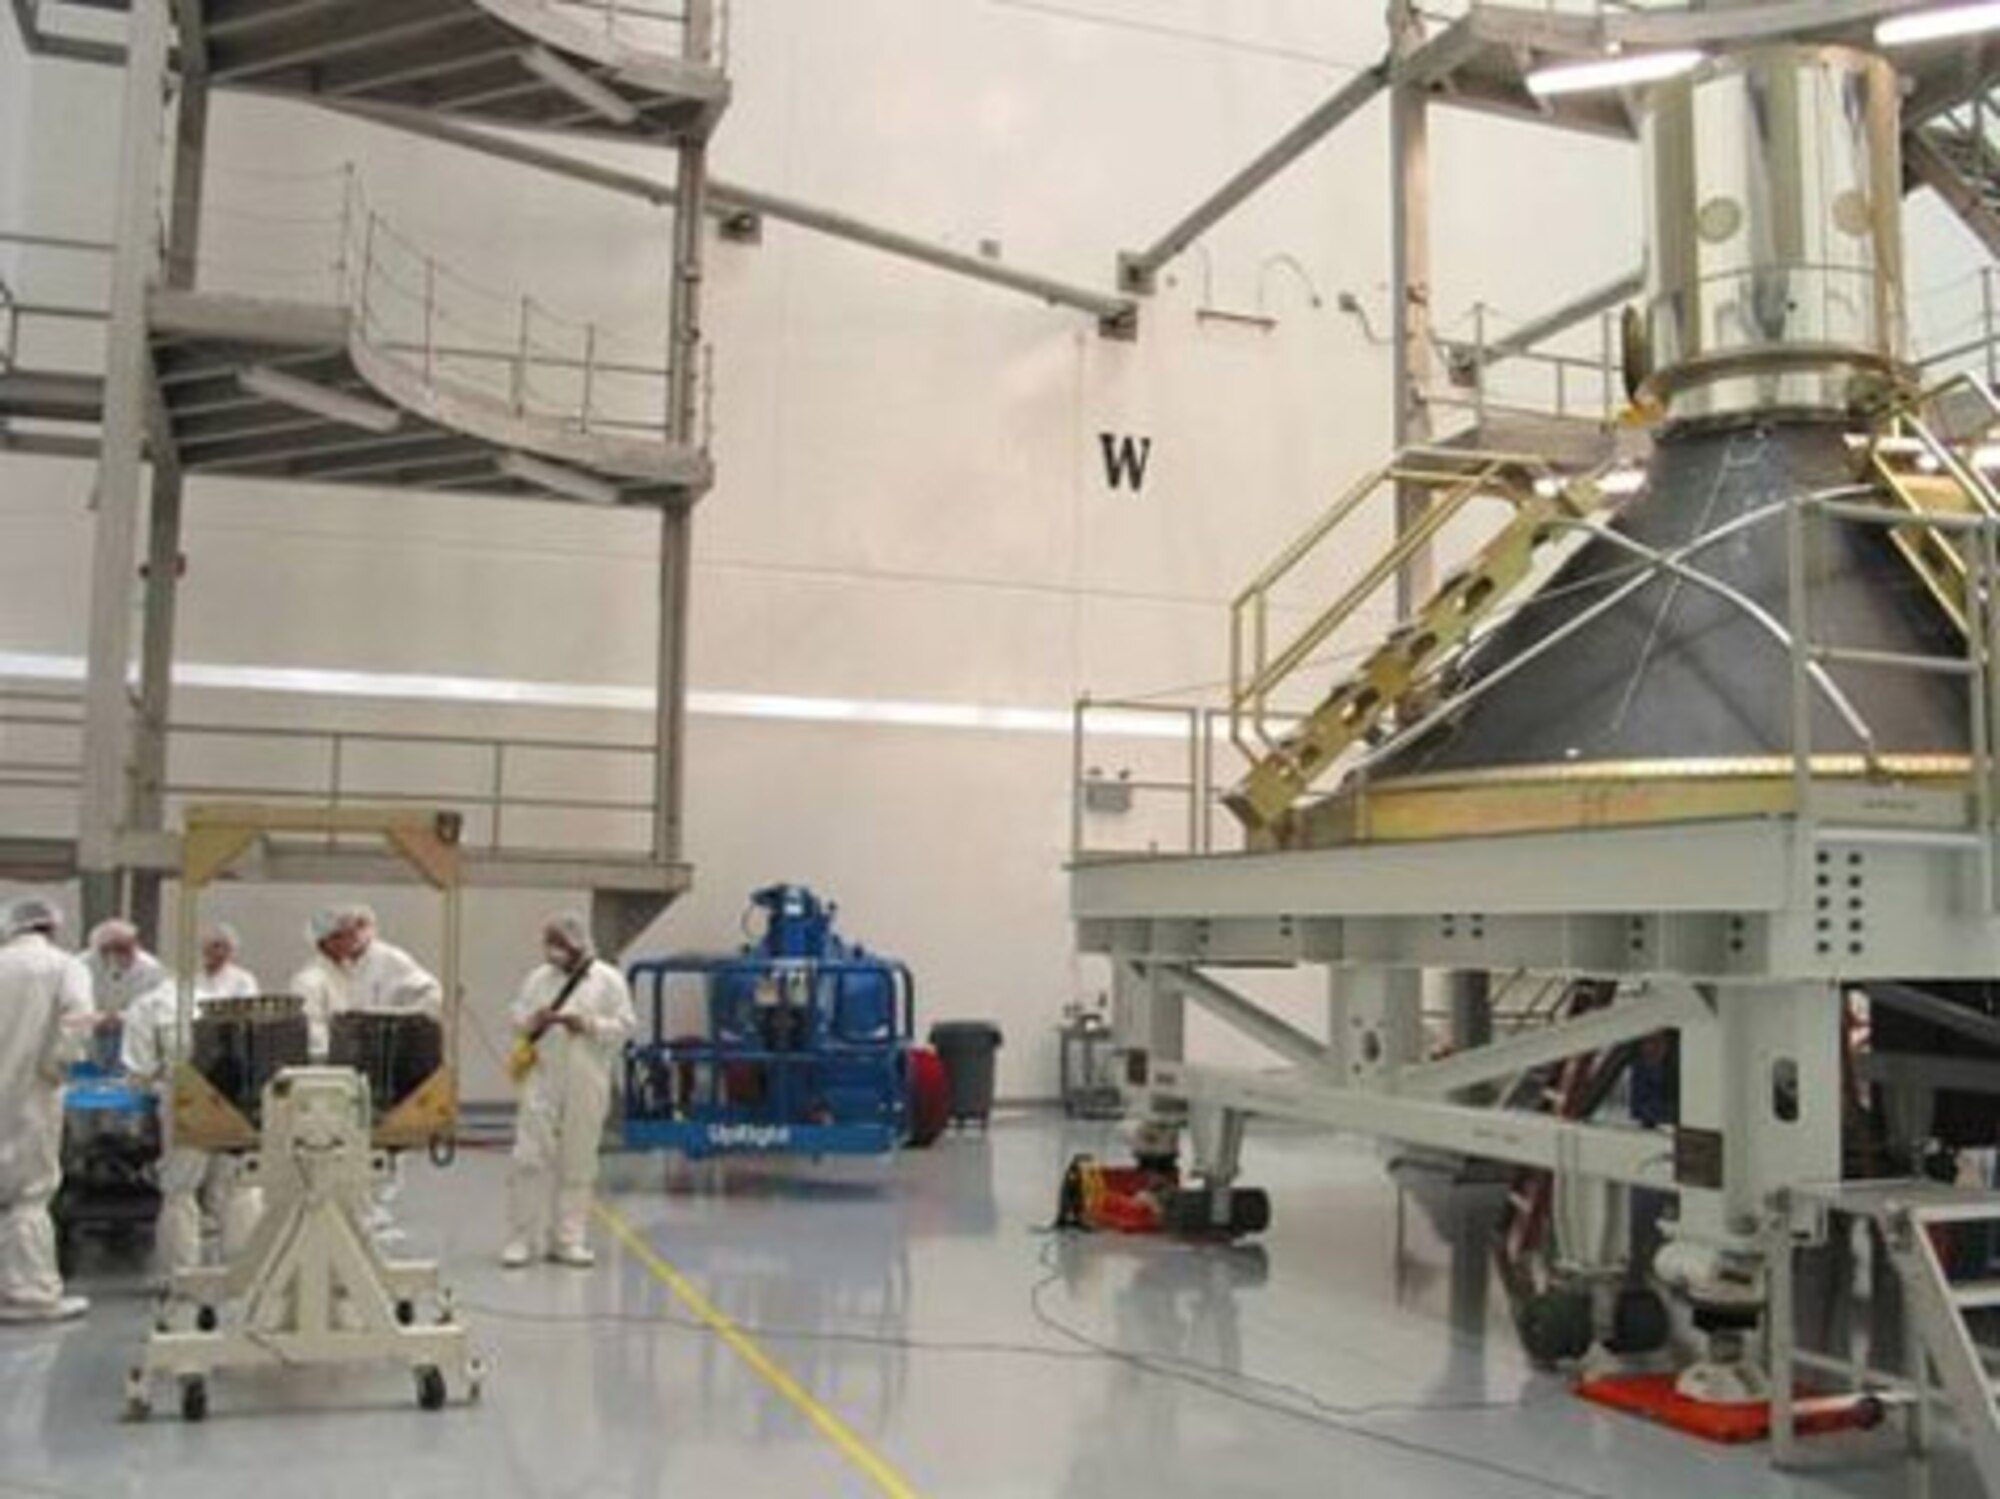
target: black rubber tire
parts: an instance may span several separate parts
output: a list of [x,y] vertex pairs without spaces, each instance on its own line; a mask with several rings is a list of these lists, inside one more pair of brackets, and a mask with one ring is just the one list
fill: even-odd
[[180,1410],[183,1420],[190,1423],[200,1423],[207,1419],[209,1411],[208,1389],[206,1379],[199,1377],[189,1377],[182,1380],[180,1388]]
[[1168,1195],[1163,1205],[1163,1226],[1171,1233],[1193,1237],[1224,1237],[1233,1239],[1264,1233],[1271,1223],[1271,1206],[1268,1193],[1261,1189],[1231,1189],[1229,1195],[1227,1221],[1219,1226],[1212,1218],[1209,1193],[1199,1189],[1176,1191]]
[[1663,1297],[1649,1286],[1628,1286],[1619,1292],[1613,1310],[1611,1334],[1606,1345],[1614,1353],[1624,1356],[1642,1356],[1658,1352],[1668,1344],[1672,1330],[1671,1314]]
[[218,1314],[213,1306],[203,1305],[196,1310],[195,1322],[196,1330],[204,1334],[216,1332],[219,1323]]
[[447,1402],[447,1386],[442,1372],[434,1366],[426,1366],[416,1370],[417,1397],[420,1408],[433,1412],[442,1410]]
[[1521,1341],[1532,1362],[1546,1369],[1575,1361],[1589,1351],[1594,1335],[1592,1309],[1589,1294],[1580,1290],[1556,1289],[1530,1295],[1517,1318]]
[[405,1327],[414,1326],[416,1319],[416,1308],[413,1301],[405,1299],[397,1301],[394,1311],[395,1317],[398,1324]]

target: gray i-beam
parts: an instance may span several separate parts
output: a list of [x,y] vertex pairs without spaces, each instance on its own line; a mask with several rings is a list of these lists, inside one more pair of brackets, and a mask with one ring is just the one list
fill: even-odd
[[[1392,264],[1393,443],[1397,451],[1428,442],[1433,435],[1429,398],[1432,376],[1430,284],[1431,260],[1429,103],[1420,88],[1399,81],[1391,90]],[[1410,556],[1398,572],[1396,590],[1397,620],[1409,620],[1433,591],[1434,553],[1428,544]],[[1422,24],[1408,0],[1398,0],[1391,13],[1396,55],[1400,58],[1422,42]],[[1416,525],[1429,501],[1428,492],[1407,485],[1399,488],[1395,508],[1398,537]]]
[[1388,83],[1389,68],[1384,62],[1357,74],[1345,87],[1310,113],[1142,252],[1128,252],[1119,258],[1117,270],[1120,288],[1135,295],[1152,295],[1160,271],[1216,225],[1377,96]]
[[[1107,336],[1130,337],[1136,333],[1138,312],[1133,300],[967,254],[830,209],[712,178],[703,212],[726,222],[762,216],[1027,296],[1046,304],[1074,309],[1092,316]],[[574,155],[393,105],[347,100],[319,101],[324,108],[532,167],[660,206],[675,205],[677,190],[652,178],[579,159]]]
[[[683,804],[685,782],[687,665],[691,589],[693,494],[682,494],[662,508],[656,691],[654,857],[662,863],[680,864],[684,853]],[[692,449],[702,441],[700,370],[702,347],[700,303],[704,247],[703,222],[708,192],[706,137],[679,141],[669,308],[668,438],[675,444]],[[691,61],[704,62],[713,54],[715,17],[714,0],[688,0],[686,7],[686,52]]]
[[1462,364],[1453,373],[1475,374],[1480,364],[1488,368],[1527,353],[1540,344],[1637,296],[1645,286],[1644,270],[1637,270],[1589,291],[1485,345],[1483,351],[1464,343],[1454,346],[1454,355]]
[[[176,454],[156,451],[153,463],[146,568],[143,589],[140,679],[130,826],[143,834],[166,830],[166,787],[186,480]],[[206,76],[193,65],[199,50],[191,42],[190,4],[177,0],[181,16],[183,73],[178,96],[163,281],[172,288],[192,288],[198,259],[209,100]],[[162,876],[143,871],[132,876],[130,916],[155,947],[160,941]]]
[[156,224],[154,211],[160,180],[169,30],[166,0],[133,0],[122,108],[101,454],[96,483],[78,857],[86,924],[116,913],[120,903],[120,841],[130,804],[131,705],[128,690],[144,445],[151,389],[145,301],[155,262]]

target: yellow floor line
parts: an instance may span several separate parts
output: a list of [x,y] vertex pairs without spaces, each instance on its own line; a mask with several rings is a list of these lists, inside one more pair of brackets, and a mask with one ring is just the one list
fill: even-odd
[[595,1213],[624,1248],[742,1360],[761,1379],[801,1413],[834,1447],[888,1499],[919,1499],[916,1489],[886,1459],[867,1445],[839,1417],[818,1402],[797,1380],[702,1294],[690,1280],[665,1259],[614,1209],[601,1200],[595,1203]]

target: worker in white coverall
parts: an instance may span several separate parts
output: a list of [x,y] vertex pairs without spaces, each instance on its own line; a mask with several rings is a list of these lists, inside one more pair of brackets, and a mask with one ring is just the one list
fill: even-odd
[[163,964],[141,946],[139,930],[128,921],[115,918],[99,923],[90,933],[85,961],[91,974],[93,998],[99,1017],[107,1021],[122,1016],[131,1003],[171,977]]
[[30,897],[16,902],[6,914],[0,948],[0,1322],[63,1320],[81,1315],[89,1307],[86,1298],[65,1295],[49,1208],[61,1182],[62,1086],[68,1065],[81,1054],[95,1015],[86,966],[56,945],[61,917],[49,903]]
[[442,991],[438,980],[406,951],[376,936],[375,914],[366,907],[342,907],[325,910],[314,917],[308,931],[316,950],[314,959],[293,978],[291,990],[305,999],[314,1061],[324,1061],[328,1057],[333,1017],[345,1013],[419,1013],[434,1019],[442,1018]]
[[[179,986],[171,979],[133,1002],[123,1019],[122,1058],[126,1072],[159,1089],[169,1139],[158,1177],[163,1200],[156,1228],[156,1256],[161,1274],[170,1275],[202,1264],[204,1216],[215,1223],[225,1262],[249,1240],[262,1209],[261,1191],[240,1187],[241,1161],[237,1155],[186,1148],[175,1141],[169,1103],[171,1066],[184,1055],[179,1028]],[[259,987],[255,976],[232,962],[238,943],[233,929],[219,925],[201,933],[201,967],[194,981],[192,1015],[195,1019],[213,1002],[256,996]]]
[[533,1048],[533,1063],[522,1080],[510,1183],[510,1224],[502,1261],[509,1269],[525,1266],[545,1252],[559,1264],[587,1268],[596,1262],[586,1235],[590,1200],[597,1176],[601,1135],[611,1096],[612,1068],[637,1023],[630,989],[618,968],[595,957],[587,927],[579,915],[551,917],[543,931],[545,961],[528,975],[511,1011],[517,1042]]
[[198,938],[200,965],[194,981],[194,993],[198,1005],[206,1001],[250,998],[259,995],[260,987],[256,974],[239,965],[240,939],[234,928],[225,923],[217,923],[203,929]]
[[324,1063],[330,1047],[330,1015],[351,1008],[349,997],[351,964],[354,953],[353,917],[349,908],[328,908],[315,913],[308,924],[307,933],[314,950],[312,958],[291,979],[287,990],[302,999],[309,1032],[309,1056],[316,1063]]

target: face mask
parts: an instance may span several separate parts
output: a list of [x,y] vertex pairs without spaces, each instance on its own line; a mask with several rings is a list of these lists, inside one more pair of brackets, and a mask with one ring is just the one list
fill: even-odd
[[575,965],[575,955],[566,947],[553,943],[545,945],[545,958],[550,965],[558,969],[567,971]]

